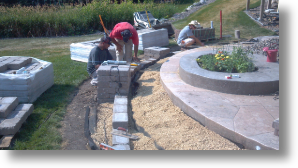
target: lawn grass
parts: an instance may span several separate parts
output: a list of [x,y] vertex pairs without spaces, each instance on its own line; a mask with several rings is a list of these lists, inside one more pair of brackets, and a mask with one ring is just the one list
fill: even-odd
[[[220,10],[222,10],[222,35],[231,35],[233,37],[229,39],[231,40],[235,40],[234,37],[235,30],[240,30],[242,40],[243,39],[248,39],[259,36],[268,36],[275,35],[275,33],[271,31],[261,27],[250,18],[243,12],[246,8],[246,1],[242,0],[218,0],[213,3],[211,3],[192,14],[188,17],[184,19],[177,21],[173,23],[174,27],[178,29],[181,29],[187,25],[193,20],[197,20],[205,29],[211,26],[211,21],[213,21],[213,25],[215,29],[215,36],[218,38],[220,35]],[[250,8],[254,8],[260,5],[260,0],[251,0],[250,3],[251,3]]]

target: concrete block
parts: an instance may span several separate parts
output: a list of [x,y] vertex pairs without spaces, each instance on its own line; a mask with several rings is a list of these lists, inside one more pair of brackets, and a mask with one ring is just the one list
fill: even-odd
[[110,93],[106,93],[98,92],[97,97],[99,99],[110,99]]
[[112,144],[115,145],[129,145],[129,138],[124,137],[115,135],[113,135],[112,138]]
[[127,105],[128,104],[128,100],[127,96],[123,96],[115,95],[114,104],[115,105]]
[[128,108],[127,104],[125,105],[118,104],[114,104],[113,109],[113,113],[127,113],[128,112]]
[[113,113],[112,123],[113,127],[113,129],[117,129],[118,127],[122,127],[126,129],[128,129],[128,114],[126,113]]
[[43,65],[40,63],[31,63],[27,65],[26,68],[27,71],[32,71],[37,70]]
[[97,93],[103,93],[104,94],[111,93],[115,93],[116,91],[116,89],[114,88],[102,88],[98,87],[97,91],[99,92]]
[[128,96],[129,92],[129,88],[127,89],[120,88],[119,91],[120,94],[124,96]]
[[127,67],[119,65],[119,66],[116,65],[112,67],[113,66],[107,65],[103,66],[100,66],[97,70],[97,72],[96,70],[98,76],[121,76],[119,77],[124,76],[129,76],[129,68],[130,68],[129,66]]
[[0,100],[0,118],[6,118],[11,112],[12,111],[16,108],[19,102],[17,97],[5,97],[1,99]]
[[20,128],[21,126],[27,118],[32,112],[33,111],[33,107],[32,105],[30,109],[26,111],[13,111],[9,114],[7,118],[0,123],[0,135],[12,135],[16,133]]
[[116,145],[112,147],[116,148],[118,150],[130,150],[130,146],[128,145]]
[[1,63],[0,61],[0,73],[1,73],[7,70],[7,64]]
[[24,60],[20,60],[22,61],[17,60],[12,62],[8,64],[6,65],[8,65],[8,69],[15,70],[17,70],[23,67],[26,67],[24,66],[28,63]]

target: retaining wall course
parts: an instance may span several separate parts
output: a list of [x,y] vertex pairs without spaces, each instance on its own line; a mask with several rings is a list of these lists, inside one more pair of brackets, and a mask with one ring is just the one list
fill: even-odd
[[[99,67],[96,72],[98,76],[97,95],[98,101],[102,102],[107,100],[102,100],[104,99],[114,99],[115,95],[118,94],[123,95],[127,95],[129,94],[130,84],[131,74],[130,69],[130,65],[105,65]],[[108,103],[112,101],[108,100]]]

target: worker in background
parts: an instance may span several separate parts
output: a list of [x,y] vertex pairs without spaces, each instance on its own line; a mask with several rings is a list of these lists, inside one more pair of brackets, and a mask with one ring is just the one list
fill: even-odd
[[204,46],[204,43],[203,43],[197,38],[193,35],[192,30],[195,30],[197,26],[199,26],[198,22],[194,20],[195,21],[192,21],[180,31],[177,41],[177,43],[181,48],[182,52],[183,50],[187,50],[187,46],[188,47],[195,43],[198,45]]
[[88,74],[90,75],[92,79],[90,83],[92,84],[90,85],[96,86],[98,82],[97,75],[96,71],[104,61],[111,60],[113,60],[113,58],[108,49],[111,44],[111,40],[109,37],[103,36],[105,37],[102,37],[98,45],[91,50],[88,58],[87,69]]
[[133,60],[136,62],[140,62],[140,61],[137,56],[138,50],[139,40],[137,31],[134,28],[130,23],[126,22],[121,22],[117,24],[116,24],[110,34],[111,35],[109,35],[112,40],[112,41],[116,46],[116,60],[119,61],[127,61],[129,64],[132,60],[132,46],[134,43],[134,51]]

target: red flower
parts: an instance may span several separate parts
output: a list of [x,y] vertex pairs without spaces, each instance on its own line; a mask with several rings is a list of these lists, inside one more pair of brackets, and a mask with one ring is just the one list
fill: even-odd
[[218,51],[218,53],[222,53],[222,51]]
[[223,60],[224,60],[224,58],[220,59]]

